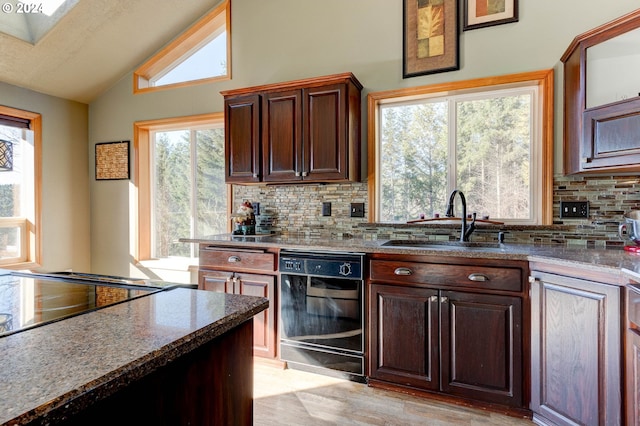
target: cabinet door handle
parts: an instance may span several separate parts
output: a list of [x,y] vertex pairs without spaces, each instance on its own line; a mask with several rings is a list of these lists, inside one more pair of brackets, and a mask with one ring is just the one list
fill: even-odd
[[237,263],[241,262],[241,258],[237,256],[233,255],[228,258],[228,262],[231,263]]
[[403,276],[407,276],[412,274],[412,270],[408,268],[402,267],[398,267],[400,268],[396,268],[394,272],[395,275]]
[[440,302],[443,303],[448,303],[448,297],[444,297],[444,296],[440,298]]
[[489,278],[489,277],[483,274],[477,273],[473,273],[469,275],[468,278],[470,281],[479,282],[483,282],[491,280]]
[[431,302],[437,302],[438,300],[438,296],[434,295],[430,297],[429,300]]
[[308,172],[304,171],[306,172],[302,172],[302,176],[304,177],[308,176]]
[[300,177],[301,173],[300,175],[300,172],[295,172],[295,176],[298,177]]

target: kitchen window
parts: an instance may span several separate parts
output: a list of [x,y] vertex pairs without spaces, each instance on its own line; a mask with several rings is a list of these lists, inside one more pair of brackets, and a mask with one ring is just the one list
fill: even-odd
[[0,106],[0,141],[4,145],[3,158],[11,160],[10,164],[0,170],[0,267],[25,269],[39,262],[40,244],[40,172],[39,168],[41,152],[41,115],[34,113]]
[[179,238],[193,238],[228,232],[228,190],[224,178],[224,131],[222,114],[208,114],[206,115],[135,123],[136,139],[134,143],[140,174],[137,180],[139,189],[139,260],[197,257],[197,246],[179,242]]
[[[553,77],[552,70],[369,94],[369,129],[370,169],[374,170],[369,181],[373,222],[402,223],[422,217],[444,216],[449,194],[456,188],[466,194],[467,212],[476,212],[479,218],[486,217],[507,223],[528,224],[547,224],[551,222],[552,185]],[[460,214],[461,210],[458,206],[455,213]]]
[[141,66],[133,73],[134,81],[134,93],[139,93],[161,89],[231,79],[231,67],[230,0],[224,0],[210,12]]

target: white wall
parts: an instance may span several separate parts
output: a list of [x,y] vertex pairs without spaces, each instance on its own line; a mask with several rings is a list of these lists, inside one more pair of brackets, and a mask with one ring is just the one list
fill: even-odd
[[79,271],[90,271],[89,177],[87,136],[88,138],[88,109],[87,105],[34,92],[4,83],[0,83],[0,103],[6,106],[38,113],[42,115],[42,262],[40,269],[50,271],[71,269]]
[[[364,86],[363,101],[363,120],[366,116],[366,93],[376,91],[553,68],[556,72],[556,152],[555,167],[558,172],[561,167],[562,115],[562,72],[560,58],[575,36],[638,8],[636,0],[610,0],[604,3],[600,0],[520,0],[520,21],[515,23],[463,32],[460,37],[461,70],[406,79],[402,79],[402,0],[232,0],[232,81],[141,95],[132,95],[132,76],[128,76],[89,106],[90,167],[93,167],[93,143],[133,138],[132,130],[134,121],[222,111],[223,103],[219,90],[271,83],[349,71],[354,73]],[[121,181],[105,182],[91,182],[91,230],[92,268],[95,272],[121,274],[139,274],[130,264],[135,230],[127,215],[133,209],[129,183]],[[366,141],[366,119],[363,126],[363,142]]]

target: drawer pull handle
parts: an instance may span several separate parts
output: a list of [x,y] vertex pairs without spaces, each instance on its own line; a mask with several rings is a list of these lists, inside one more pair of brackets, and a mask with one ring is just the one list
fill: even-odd
[[478,273],[473,273],[468,276],[468,279],[471,281],[478,282],[482,282],[489,281],[489,277],[486,276],[486,275]]
[[408,268],[400,267],[398,268],[396,268],[394,272],[395,275],[403,276],[407,276],[412,274],[412,270]]
[[229,257],[228,260],[229,263],[237,263],[241,261],[240,257],[234,255]]

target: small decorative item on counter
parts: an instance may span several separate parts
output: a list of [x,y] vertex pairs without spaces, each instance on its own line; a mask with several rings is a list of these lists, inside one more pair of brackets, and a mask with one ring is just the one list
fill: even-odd
[[253,207],[250,201],[246,200],[241,204],[236,213],[232,215],[232,217],[235,223],[235,229],[233,232],[234,235],[255,235],[255,226],[256,222]]

